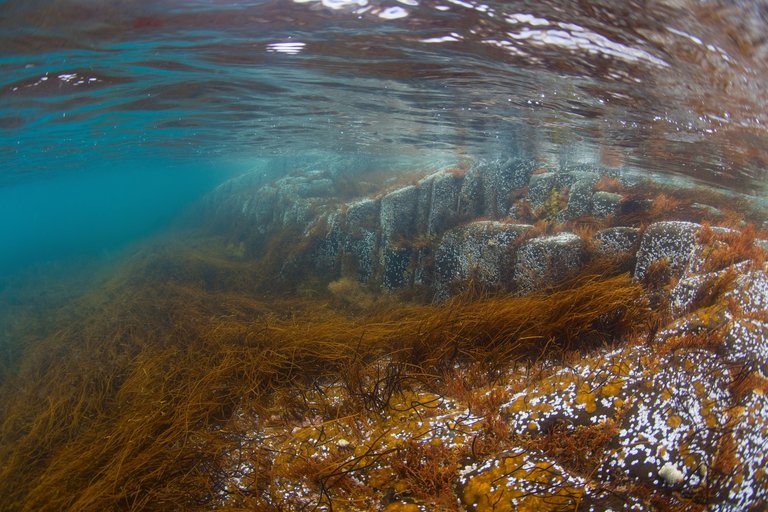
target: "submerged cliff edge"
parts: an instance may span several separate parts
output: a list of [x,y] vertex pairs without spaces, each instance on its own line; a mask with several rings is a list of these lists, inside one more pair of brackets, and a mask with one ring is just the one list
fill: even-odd
[[22,357],[17,374],[3,383],[0,495],[11,497],[2,510],[167,510],[171,505],[186,510],[740,510],[768,508],[768,277],[765,258],[768,241],[764,213],[746,200],[695,187],[681,188],[625,170],[584,165],[551,167],[532,160],[513,158],[411,173],[368,172],[359,176],[312,167],[272,181],[249,173],[217,187],[199,208],[196,227],[181,239],[135,257],[122,273],[80,301],[69,314],[79,326],[47,335]]

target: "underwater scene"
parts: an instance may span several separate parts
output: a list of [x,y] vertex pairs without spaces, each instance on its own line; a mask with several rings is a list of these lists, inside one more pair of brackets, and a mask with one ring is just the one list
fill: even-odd
[[768,511],[768,4],[764,0],[0,0],[0,511],[401,511]]

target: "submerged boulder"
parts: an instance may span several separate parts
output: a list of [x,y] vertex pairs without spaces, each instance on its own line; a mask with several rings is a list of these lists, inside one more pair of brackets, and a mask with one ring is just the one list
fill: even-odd
[[419,189],[412,185],[390,192],[381,199],[380,212],[380,224],[382,240],[386,243],[398,238],[406,238],[411,237],[415,234],[417,203],[419,193]]
[[498,219],[506,215],[511,205],[510,198],[513,191],[526,186],[533,170],[533,162],[526,159],[509,159],[505,160],[481,161],[476,164],[477,172],[482,178],[483,189],[482,193],[483,203],[481,215],[494,219]]
[[695,256],[695,252],[698,246],[697,236],[701,228],[699,224],[681,221],[666,221],[652,224],[648,227],[643,235],[637,257],[637,263],[635,269],[635,277],[640,280],[644,279],[650,267],[655,263],[662,263],[666,265],[674,276],[680,276]]
[[510,282],[513,262],[512,244],[532,226],[516,224],[508,224],[495,221],[478,221],[449,230],[440,241],[435,254],[435,295],[438,300],[444,299],[453,293],[458,292],[471,280],[481,289],[498,290]]
[[558,215],[558,220],[563,221],[585,216],[591,213],[593,205],[593,192],[594,186],[597,180],[597,175],[579,179],[571,184],[568,190],[568,202],[566,208]]
[[459,200],[461,189],[462,177],[450,172],[442,171],[433,175],[431,193],[429,213],[427,218],[426,235],[435,235],[447,229],[458,216]]
[[619,210],[623,197],[622,195],[610,192],[602,191],[597,191],[592,196],[592,203],[591,214],[595,217],[607,217],[615,213]]
[[372,279],[376,270],[379,241],[379,230],[380,202],[369,198],[366,198],[347,205],[345,216],[344,238],[342,243],[341,268],[341,275],[355,275],[360,281],[367,282]]
[[632,254],[636,252],[640,236],[640,229],[631,227],[614,227],[598,231],[593,238],[598,253],[603,255]]
[[520,295],[541,290],[551,286],[575,274],[582,266],[586,257],[585,245],[583,239],[572,233],[564,232],[556,235],[536,237],[523,243],[517,251],[514,266],[513,281],[515,289]]
[[533,208],[538,208],[544,205],[550,197],[552,190],[556,189],[556,175],[553,171],[531,175],[528,187],[528,199]]

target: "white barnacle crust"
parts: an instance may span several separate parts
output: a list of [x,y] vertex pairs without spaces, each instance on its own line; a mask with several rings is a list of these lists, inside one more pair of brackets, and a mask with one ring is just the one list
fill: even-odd
[[667,462],[662,467],[659,471],[658,475],[667,485],[674,486],[680,484],[684,480],[685,476],[674,464]]

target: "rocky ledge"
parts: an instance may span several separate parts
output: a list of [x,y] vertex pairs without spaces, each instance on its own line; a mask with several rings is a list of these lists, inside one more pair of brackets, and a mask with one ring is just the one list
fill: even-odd
[[[581,166],[554,170],[538,167],[531,160],[511,159],[504,161],[481,161],[467,169],[447,168],[423,177],[409,177],[410,183],[383,184],[377,192],[343,201],[337,197],[337,175],[316,170],[285,177],[265,185],[246,174],[221,186],[206,200],[206,216],[219,226],[226,225],[233,238],[231,244],[247,257],[258,258],[270,247],[270,241],[289,231],[294,238],[288,242],[275,276],[289,282],[297,277],[297,262],[301,261],[300,275],[320,276],[327,282],[343,277],[352,278],[374,289],[395,290],[411,287],[423,287],[439,301],[465,290],[469,283],[487,292],[529,293],[548,288],[602,258],[632,260],[634,276],[643,280],[652,262],[666,258],[675,274],[690,260],[700,224],[744,224],[744,213],[726,210],[734,205],[729,198],[712,193],[703,196],[714,204],[703,204],[700,192],[692,190],[670,198],[671,191],[629,172]],[[661,220],[679,220],[688,222],[654,223]]]
[[[269,238],[293,225],[307,243],[296,243],[312,265],[311,273],[331,282],[344,276],[385,291],[421,287],[438,303],[469,288],[520,296],[554,289],[583,270],[629,271],[647,290],[648,306],[656,312],[650,325],[636,325],[635,336],[615,341],[610,348],[593,350],[568,363],[555,362],[536,379],[522,379],[521,369],[511,368],[491,385],[440,395],[415,385],[390,396],[384,412],[375,419],[304,418],[288,436],[264,426],[241,452],[264,450],[277,454],[276,463],[287,467],[300,461],[331,470],[326,481],[296,472],[268,485],[276,504],[290,508],[300,503],[326,510],[710,510],[733,511],[768,508],[768,280],[759,230],[727,211],[729,200],[703,205],[701,193],[687,201],[628,175],[599,168],[543,169],[528,161],[480,162],[466,170],[447,169],[379,193],[340,203],[333,195],[333,179],[320,173],[289,177],[256,189],[224,187],[209,199],[208,209],[215,218],[237,218],[237,224],[248,226],[237,243],[249,245],[243,257],[257,257]],[[307,402],[344,400],[331,382],[318,388]],[[285,279],[299,256],[293,253],[280,264]],[[345,489],[332,491],[327,484],[342,481]],[[229,482],[233,495],[242,482]],[[449,493],[442,502],[434,496]]]

